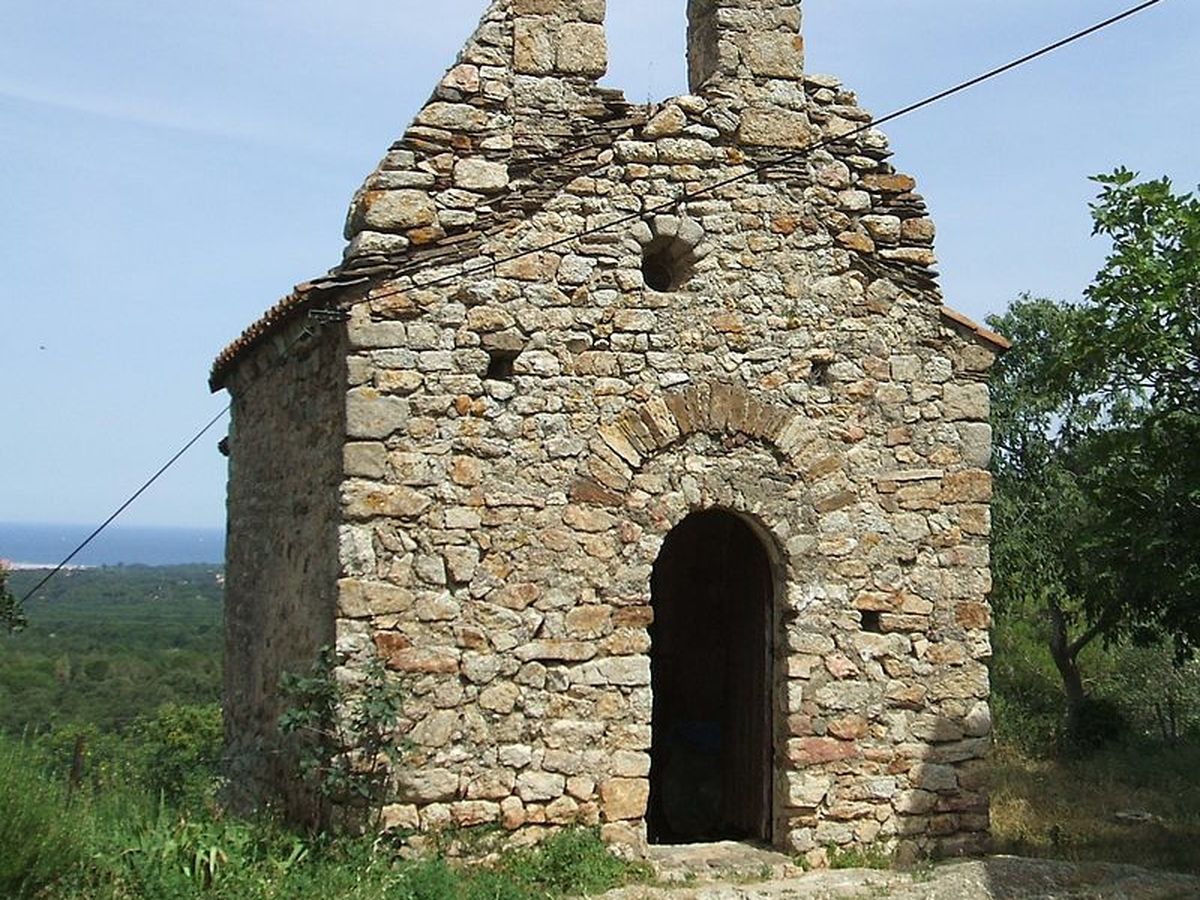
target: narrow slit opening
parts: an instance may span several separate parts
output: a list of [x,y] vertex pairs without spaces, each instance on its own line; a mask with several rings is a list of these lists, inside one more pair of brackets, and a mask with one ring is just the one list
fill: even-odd
[[514,365],[520,351],[496,349],[489,351],[489,363],[484,379],[502,381],[512,381],[514,376]]

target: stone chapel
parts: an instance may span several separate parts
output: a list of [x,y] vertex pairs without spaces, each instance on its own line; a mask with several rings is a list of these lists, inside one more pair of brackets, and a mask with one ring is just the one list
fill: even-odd
[[342,264],[293,290],[217,358],[209,383],[232,396],[228,491],[226,717],[233,778],[250,796],[287,796],[294,788],[277,752],[280,674],[306,670],[322,646],[335,646],[344,680],[377,658],[404,684],[404,751],[385,821],[416,832],[488,824],[511,830],[588,823],[622,847],[732,839],[762,842],[818,860],[827,847],[883,847],[913,854],[958,854],[982,849],[987,835],[990,478],[987,370],[1007,342],[944,305],[933,264],[934,227],[913,179],[890,166],[887,141],[836,78],[805,74],[800,0],[689,0],[687,16],[690,94],[644,107],[597,83],[606,70],[605,0],[493,0],[454,64],[351,201]]

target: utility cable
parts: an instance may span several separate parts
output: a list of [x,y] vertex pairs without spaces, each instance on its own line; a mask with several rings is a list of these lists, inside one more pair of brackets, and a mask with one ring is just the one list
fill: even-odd
[[[464,277],[492,270],[499,265],[570,244],[582,238],[605,232],[615,227],[636,222],[650,216],[677,209],[681,204],[747,179],[761,175],[774,168],[795,162],[815,152],[930,106],[991,80],[1104,30],[1145,11],[1164,0],[1146,0],[1138,5],[1018,58],[836,136],[828,137],[737,174],[699,188],[674,199],[663,201],[639,212],[627,214],[609,222],[527,249],[423,282],[413,275],[413,288],[423,289],[448,283]],[[378,294],[377,298],[393,296],[405,292],[399,289]]]
[[[577,240],[677,208],[686,202],[807,157],[814,152],[915,112],[986,82],[1117,24],[1158,4],[1163,0],[1146,0],[1136,6],[1016,59],[834,137],[828,137],[797,150],[684,194],[678,198],[661,202],[639,212],[625,215],[610,222],[521,251],[424,282],[413,279],[415,287],[428,288],[492,269],[499,265],[572,243]],[[149,488],[230,410],[228,404],[145,483],[19,601],[24,604]],[[403,293],[398,290],[377,295],[381,297]]]
[[148,489],[230,411],[231,404],[228,404],[198,432],[131,496],[122,504],[99,526],[33,588],[20,599],[21,606],[33,596],[99,535],[122,513]]

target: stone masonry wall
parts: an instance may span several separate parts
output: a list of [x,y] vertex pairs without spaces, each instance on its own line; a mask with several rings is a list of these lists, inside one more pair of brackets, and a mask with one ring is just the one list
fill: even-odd
[[307,673],[320,647],[333,644],[338,568],[337,554],[338,489],[344,433],[344,347],[333,330],[306,338],[299,325],[244,366],[229,386],[235,399],[228,442],[230,461],[227,526],[224,695],[229,780],[234,800],[241,806],[254,806],[273,788],[297,814],[307,800],[296,791],[293,770],[278,753],[276,721],[282,711],[278,688],[282,672]]
[[[944,311],[933,268],[933,226],[913,180],[891,168],[886,140],[836,79],[804,75],[798,1],[692,0],[689,10],[693,94],[641,109],[593,83],[604,70],[603,0],[497,0],[427,105],[355,197],[347,223],[346,277],[365,272],[342,298],[348,313],[336,637],[351,670],[378,654],[405,683],[407,756],[388,823],[416,830],[498,823],[509,829],[598,822],[609,839],[636,848],[644,842],[652,736],[650,575],[665,536],[692,511],[721,507],[754,524],[780,573],[775,601],[773,841],[819,862],[828,846],[903,845],[907,852],[963,852],[982,846],[989,818],[980,762],[988,750],[989,432],[986,375],[998,346]],[[663,269],[666,291],[648,288],[642,265],[648,255]],[[555,241],[621,222],[563,245]]]

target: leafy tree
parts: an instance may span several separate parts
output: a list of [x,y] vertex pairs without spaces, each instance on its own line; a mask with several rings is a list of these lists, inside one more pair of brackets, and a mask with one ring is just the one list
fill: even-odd
[[1107,235],[1114,244],[1105,264],[1086,293],[1090,303],[1084,307],[1071,361],[1094,390],[1096,405],[1118,416],[1128,410],[1158,412],[1180,410],[1197,411],[1200,382],[1200,200],[1189,194],[1176,195],[1168,178],[1138,184],[1134,173],[1122,169],[1093,179],[1104,186],[1098,200],[1092,207],[1095,234]]
[[1063,359],[1079,308],[1026,296],[1015,302],[1004,316],[991,318],[991,325],[1011,338],[1013,347],[998,363],[992,379],[995,493],[993,506],[995,592],[1000,615],[1047,620],[1046,640],[1062,681],[1073,729],[1087,698],[1078,662],[1079,655],[1104,629],[1100,619],[1088,620],[1078,555],[1069,544],[1089,515],[1090,498],[1079,481],[1068,424],[1073,421],[1077,396],[1058,382],[1058,361]]
[[1090,302],[1081,309],[1065,363],[1072,368],[1071,378],[1086,391],[1083,448],[1087,455],[1088,488],[1098,498],[1094,516],[1085,527],[1081,550],[1105,565],[1094,566],[1088,592],[1095,606],[1091,619],[1107,614],[1132,629],[1170,635],[1182,657],[1200,645],[1200,618],[1194,604],[1200,596],[1200,367],[1200,201],[1190,194],[1174,194],[1168,178],[1138,183],[1134,173],[1121,169],[1096,179],[1104,188],[1092,209],[1096,233],[1112,238],[1112,252],[1086,294]]
[[7,585],[8,569],[0,562],[0,628],[10,633],[22,629],[26,623],[22,608],[19,602],[13,595]]
[[996,438],[995,568],[1000,611],[1035,610],[1046,617],[1048,646],[1063,682],[1070,731],[1080,735],[1088,699],[1079,665],[1079,654],[1094,641],[1173,639],[1180,659],[1200,645],[1200,619],[1194,605],[1200,593],[1200,356],[1200,202],[1190,195],[1175,195],[1167,178],[1138,184],[1135,174],[1122,169],[1095,179],[1103,188],[1092,210],[1095,233],[1112,239],[1112,250],[1080,305],[1023,297],[991,325],[1011,337],[1015,346],[999,363],[993,380]]

